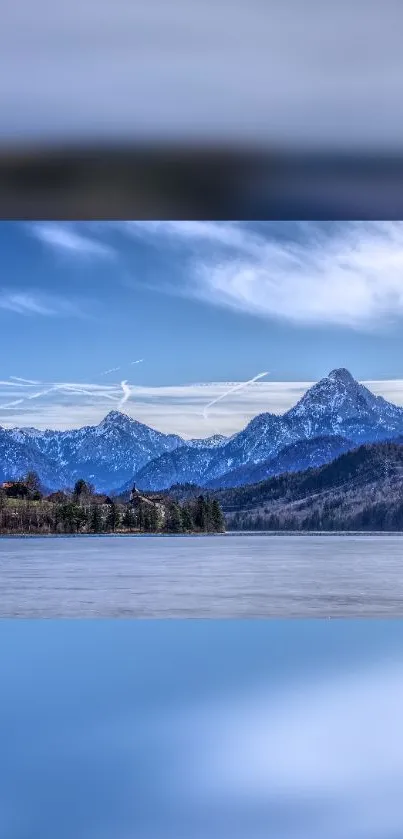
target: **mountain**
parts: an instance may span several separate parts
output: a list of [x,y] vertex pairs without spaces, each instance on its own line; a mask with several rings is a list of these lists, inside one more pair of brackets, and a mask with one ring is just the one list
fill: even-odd
[[[210,475],[209,467],[216,457],[216,447],[208,448],[183,445],[175,450],[165,454],[151,461],[135,474],[135,482],[139,489],[146,490],[159,490],[168,489],[175,484],[197,483],[204,486]],[[128,487],[122,487],[123,492]]]
[[295,406],[281,416],[267,412],[254,417],[243,430],[229,438],[215,435],[205,440],[184,440],[178,435],[159,432],[117,411],[112,411],[97,425],[66,431],[40,431],[30,428],[1,430],[0,447],[0,476],[4,479],[18,476],[30,469],[37,471],[43,483],[52,488],[73,484],[81,476],[95,485],[99,491],[122,491],[134,481],[144,490],[166,489],[172,485],[189,483],[213,487],[254,481],[284,471],[292,472],[308,465],[314,466],[334,458],[346,445],[350,448],[366,442],[389,440],[403,434],[403,409],[377,397],[356,381],[346,369],[335,370],[308,390]]
[[[93,483],[99,491],[112,491],[134,475],[148,461],[184,443],[178,435],[166,435],[132,419],[118,411],[112,411],[97,425],[66,431],[39,431],[34,428],[3,430],[3,449],[0,453],[1,471],[6,479],[25,472],[20,467],[28,457],[31,468],[37,471],[42,481],[50,488],[73,484],[79,476]],[[14,475],[10,475],[10,464],[15,458]],[[52,474],[45,479],[44,472]]]
[[219,491],[215,493],[227,515],[229,527],[248,529],[256,527],[265,529],[310,530],[403,530],[403,438],[399,437],[397,442],[365,444],[339,456],[330,463],[318,468],[274,477],[257,484]]
[[215,448],[220,447],[225,444],[229,439],[223,435],[215,434],[208,438],[194,439],[189,439],[185,441],[186,445],[193,448]]
[[50,458],[44,455],[37,449],[35,442],[18,435],[13,436],[10,432],[0,427],[0,483],[7,480],[15,480],[31,471],[36,471],[40,476],[43,485],[50,488],[54,486],[55,475],[62,486],[68,482],[68,474],[62,466]]
[[[179,449],[155,461],[151,461],[135,478],[143,489],[156,490],[166,488],[175,483],[191,483],[218,486],[222,478],[227,486],[231,472],[237,484],[242,473],[249,482],[249,472],[253,467],[274,460],[284,448],[310,440],[315,440],[305,456],[314,458],[313,452],[316,446],[322,449],[317,455],[319,463],[324,456],[323,439],[331,437],[343,438],[351,442],[351,447],[364,442],[373,442],[391,439],[403,433],[403,408],[393,405],[381,397],[377,397],[356,381],[345,368],[332,370],[329,375],[310,388],[294,407],[282,415],[263,413],[253,418],[245,428],[215,449],[198,448],[196,453]],[[286,456],[289,471],[296,471],[303,463],[304,455],[297,445],[297,449],[290,449]],[[334,454],[331,446],[328,451],[330,460]],[[290,457],[290,452],[295,454],[295,464]],[[279,461],[278,469],[284,469]]]
[[364,386],[358,383],[346,369],[341,368],[332,371],[329,375],[310,388],[298,403],[284,415],[284,419],[288,422],[300,437],[316,437],[331,434],[339,434],[358,443],[391,438],[403,432],[403,408],[393,405],[381,397],[377,397]]
[[338,435],[314,438],[307,440],[302,440],[284,447],[277,455],[261,463],[250,466],[242,466],[206,483],[206,488],[217,488],[234,487],[257,483],[270,477],[284,473],[296,472],[320,466],[333,460],[341,454],[354,448],[356,444]]
[[32,470],[36,471],[44,485],[51,489],[72,485],[80,477],[94,484],[99,491],[114,491],[125,483],[132,485],[134,476],[146,463],[185,445],[187,451],[193,451],[196,459],[198,450],[204,447],[212,451],[219,447],[227,438],[217,434],[205,440],[193,440],[185,441],[177,435],[159,432],[117,411],[111,411],[98,425],[65,431],[40,431],[34,428],[0,429],[0,480],[15,479]]

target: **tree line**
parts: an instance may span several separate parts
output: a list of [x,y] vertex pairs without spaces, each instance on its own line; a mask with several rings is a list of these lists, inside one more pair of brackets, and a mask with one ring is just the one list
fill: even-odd
[[93,487],[82,479],[77,481],[72,492],[60,491],[49,494],[42,493],[39,480],[34,473],[29,473],[26,477],[0,490],[0,533],[6,534],[21,533],[65,534],[90,533],[94,534],[122,532],[159,533],[210,533],[225,532],[225,522],[221,507],[217,499],[203,495],[181,502],[166,496],[161,503],[155,503],[145,495],[136,505],[114,498],[96,493]]

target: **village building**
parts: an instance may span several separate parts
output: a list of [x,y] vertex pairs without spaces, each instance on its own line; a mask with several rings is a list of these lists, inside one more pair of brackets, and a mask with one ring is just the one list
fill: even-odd
[[6,481],[0,484],[0,489],[4,490],[7,496],[11,497],[22,498],[26,497],[29,492],[28,488],[24,482],[16,480],[17,481]]
[[61,490],[58,490],[54,492],[45,497],[48,502],[59,504],[69,502],[71,498],[69,494]]
[[143,505],[147,505],[156,509],[160,525],[164,523],[166,516],[166,500],[165,496],[153,493],[145,495],[139,492],[134,484],[129,497],[129,503],[134,509],[138,509]]

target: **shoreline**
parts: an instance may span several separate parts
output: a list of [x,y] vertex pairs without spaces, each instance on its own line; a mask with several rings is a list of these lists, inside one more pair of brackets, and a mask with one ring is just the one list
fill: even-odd
[[145,538],[156,537],[160,538],[169,537],[179,537],[183,538],[190,537],[201,537],[224,536],[229,534],[226,532],[199,532],[195,531],[186,533],[172,533],[154,532],[152,533],[138,532],[117,533],[115,532],[105,533],[31,533],[27,532],[23,533],[0,533],[0,539],[10,538],[14,539],[21,538],[78,538],[104,538],[108,537],[125,538],[140,538],[147,537]]
[[245,531],[228,530],[224,532],[207,532],[169,533],[159,532],[149,533],[141,532],[113,533],[38,533],[0,533],[0,539],[34,539],[97,538],[169,538],[173,537],[182,538],[228,536],[232,537],[239,536],[257,536],[318,537],[333,537],[365,536],[369,537],[380,536],[391,536],[395,537],[403,536],[403,531],[303,531],[263,531],[259,530]]

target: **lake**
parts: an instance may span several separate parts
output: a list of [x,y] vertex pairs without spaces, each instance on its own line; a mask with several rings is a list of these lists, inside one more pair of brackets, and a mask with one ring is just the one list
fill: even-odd
[[161,617],[199,618],[403,616],[403,537],[399,534],[282,534],[246,533],[205,536],[137,536],[0,538],[0,617],[107,617],[136,618]]

